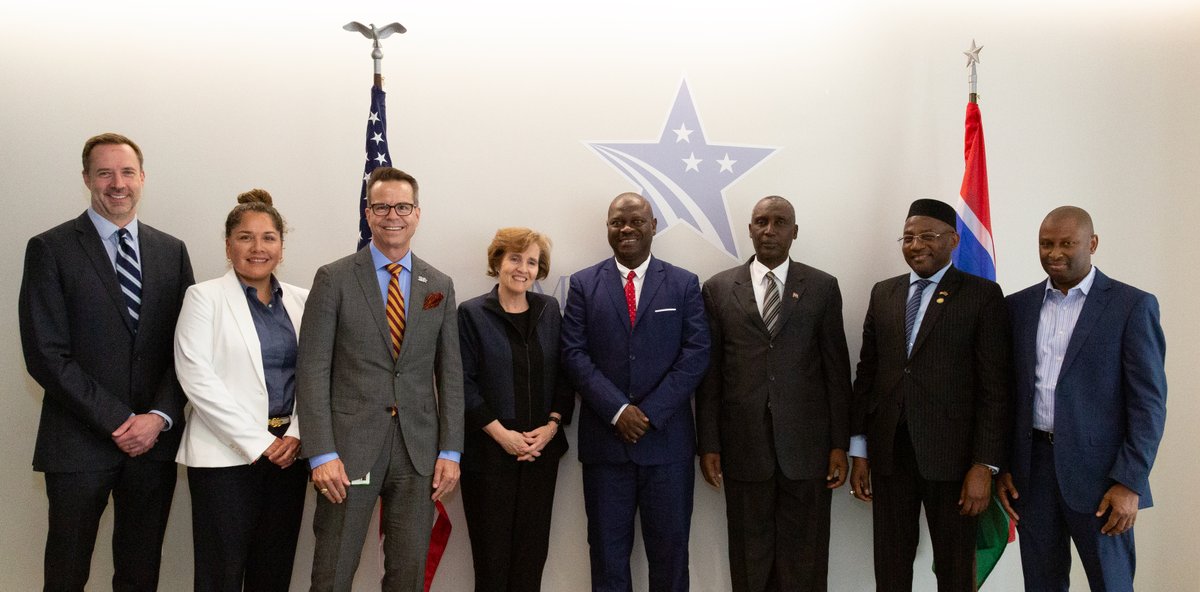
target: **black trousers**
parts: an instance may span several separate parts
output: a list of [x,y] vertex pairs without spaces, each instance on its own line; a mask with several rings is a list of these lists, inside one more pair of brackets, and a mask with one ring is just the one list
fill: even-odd
[[828,555],[830,531],[830,510],[832,495],[823,478],[803,480],[788,480],[778,469],[769,480],[750,482],[724,478],[729,541],[729,553],[732,588],[734,592],[822,592],[827,590]]
[[112,586],[113,591],[152,591],[157,589],[163,541],[176,481],[176,464],[172,461],[154,461],[136,457],[124,459],[119,466],[109,470],[45,474],[49,511],[49,526],[44,558],[44,589],[55,591],[83,591],[88,578],[98,527],[111,493],[114,507],[113,552],[114,572]]
[[975,590],[975,569],[976,517],[960,516],[958,503],[961,493],[962,481],[932,481],[921,478],[907,427],[902,425],[897,431],[894,448],[895,473],[885,476],[872,473],[874,561],[876,589],[881,592],[910,592],[912,588],[913,565],[919,540],[919,518],[922,504],[925,510],[933,551],[939,592],[970,592]]
[[189,488],[191,493],[195,574],[195,591],[287,591],[290,587],[294,558],[307,490],[307,463],[302,458],[283,470],[264,457],[260,457],[254,464],[219,468],[188,467]]
[[491,458],[480,470],[464,471],[461,479],[463,507],[467,523],[473,557],[476,592],[537,592],[541,590],[541,579],[548,552],[550,528],[559,457],[549,458],[545,455],[532,462],[516,462],[513,456],[493,463]]

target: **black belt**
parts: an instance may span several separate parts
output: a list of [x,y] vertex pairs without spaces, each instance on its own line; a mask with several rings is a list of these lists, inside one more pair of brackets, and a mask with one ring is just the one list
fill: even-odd
[[1054,444],[1054,434],[1051,432],[1042,431],[1042,430],[1033,429],[1033,439],[1043,441],[1050,444]]

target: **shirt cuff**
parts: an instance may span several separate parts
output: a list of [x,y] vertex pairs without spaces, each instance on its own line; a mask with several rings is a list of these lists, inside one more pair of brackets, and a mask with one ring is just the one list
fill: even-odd
[[848,455],[852,457],[857,457],[865,459],[868,459],[867,446],[867,440],[865,434],[859,434],[851,437]]
[[340,458],[337,452],[332,452],[314,456],[309,459],[310,469],[314,469],[321,465],[333,460]]
[[165,425],[162,429],[163,432],[168,431],[173,427],[173,423],[170,417],[165,413],[158,410],[152,410],[148,412],[157,415],[163,418],[165,422]]
[[999,468],[995,466],[984,463],[974,463],[978,465],[987,467],[991,472],[992,476],[996,476],[999,472]]
[[610,424],[615,426],[618,420],[622,413],[630,404],[623,404],[618,410],[616,414],[613,417]]
[[438,459],[449,460],[456,463],[460,463],[461,459],[461,452],[455,451],[444,450],[439,452]]

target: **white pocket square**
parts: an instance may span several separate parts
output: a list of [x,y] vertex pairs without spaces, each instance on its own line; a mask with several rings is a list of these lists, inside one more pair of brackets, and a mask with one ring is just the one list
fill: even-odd
[[658,309],[654,310],[655,313],[666,312],[673,312],[677,310],[676,308],[661,308],[663,309]]

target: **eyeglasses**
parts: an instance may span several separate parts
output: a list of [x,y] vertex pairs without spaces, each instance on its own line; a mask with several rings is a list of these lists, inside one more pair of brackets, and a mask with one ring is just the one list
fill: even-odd
[[922,243],[929,244],[946,235],[954,233],[956,231],[950,231],[942,233],[936,233],[928,232],[915,235],[905,235],[896,240],[906,246],[913,244],[916,240],[920,240]]
[[404,216],[412,213],[416,206],[412,203],[400,203],[394,204],[376,203],[368,206],[368,209],[375,215],[379,217],[386,217],[391,209],[395,209],[397,215]]

